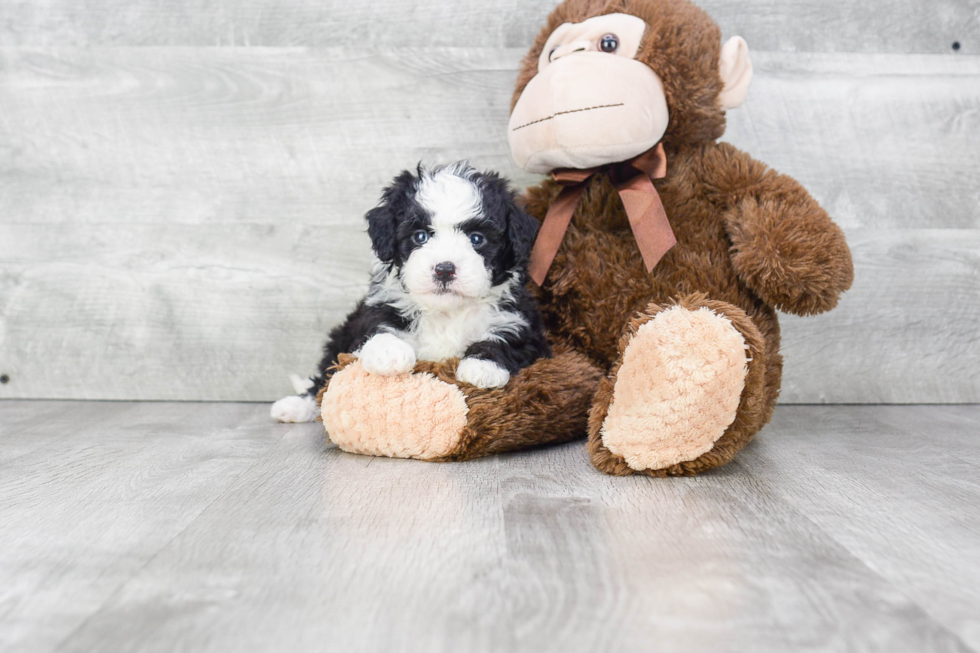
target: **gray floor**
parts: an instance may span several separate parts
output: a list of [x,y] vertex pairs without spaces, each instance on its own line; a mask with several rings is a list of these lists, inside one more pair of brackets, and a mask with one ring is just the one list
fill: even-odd
[[581,443],[462,464],[434,464],[354,456],[326,448],[319,425],[273,425],[265,405],[0,401],[0,651],[754,651],[980,651],[980,407],[780,407],[773,422],[733,465],[695,479],[609,478],[592,470]]

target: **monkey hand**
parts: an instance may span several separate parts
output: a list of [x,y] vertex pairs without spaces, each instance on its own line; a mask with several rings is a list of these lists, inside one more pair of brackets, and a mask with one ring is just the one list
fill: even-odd
[[793,179],[770,170],[763,177],[764,191],[743,197],[726,214],[727,230],[732,243],[732,261],[737,274],[762,300],[782,311],[800,315],[818,314],[834,308],[843,292],[849,288],[853,280],[853,262],[842,231],[810,195]]

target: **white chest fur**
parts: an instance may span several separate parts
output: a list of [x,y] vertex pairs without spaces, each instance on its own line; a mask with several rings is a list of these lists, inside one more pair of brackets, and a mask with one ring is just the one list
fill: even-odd
[[405,334],[406,338],[415,349],[418,359],[435,361],[455,357],[462,357],[469,346],[477,342],[489,340],[500,340],[507,332],[514,333],[526,325],[526,321],[520,314],[501,310],[496,306],[484,303],[479,303],[449,312],[425,311],[418,315],[409,332]]

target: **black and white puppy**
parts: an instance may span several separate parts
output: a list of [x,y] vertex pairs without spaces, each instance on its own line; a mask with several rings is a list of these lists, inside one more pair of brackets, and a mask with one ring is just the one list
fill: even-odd
[[358,356],[366,371],[384,376],[410,373],[417,360],[441,360],[460,356],[457,379],[484,389],[504,386],[515,372],[550,353],[539,313],[526,287],[528,258],[538,224],[520,209],[508,184],[495,173],[481,173],[462,163],[431,170],[403,171],[384,192],[380,205],[367,213],[368,231],[376,257],[368,294],[342,324],[331,331],[317,375],[307,384],[293,380],[300,395],[283,398],[272,405],[271,415],[281,422],[308,422],[316,418],[315,396],[328,380],[339,353],[351,352]]

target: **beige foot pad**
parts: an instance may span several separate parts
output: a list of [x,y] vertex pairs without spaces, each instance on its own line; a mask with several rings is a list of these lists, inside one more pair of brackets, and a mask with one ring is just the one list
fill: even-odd
[[602,442],[609,451],[623,458],[630,468],[638,471],[659,469],[695,459],[711,449],[735,419],[748,368],[745,339],[729,320],[705,308],[690,310],[677,305],[660,313],[640,327],[627,346],[615,383],[612,403],[601,429]]
[[321,412],[324,425],[331,440],[345,451],[359,454],[428,460],[446,456],[457,448],[467,420],[468,407],[463,392],[454,385],[441,381],[431,374],[419,373],[387,377],[367,374],[358,360],[334,374],[321,400]]

